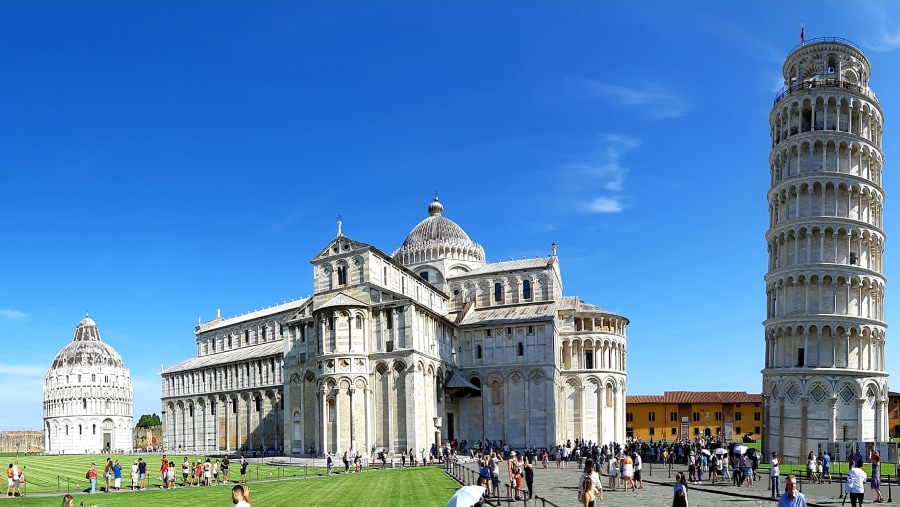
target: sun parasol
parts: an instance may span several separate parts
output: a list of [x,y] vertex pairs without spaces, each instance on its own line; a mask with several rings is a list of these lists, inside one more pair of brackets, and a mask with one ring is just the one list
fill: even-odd
[[486,489],[482,486],[470,485],[468,486],[464,486],[455,492],[448,502],[446,507],[471,507],[479,502]]
[[727,451],[725,448],[721,448],[721,447],[714,450],[714,454],[718,455],[722,455],[727,453]]
[[710,451],[707,449],[703,449],[702,448],[701,453],[706,455],[710,455]]

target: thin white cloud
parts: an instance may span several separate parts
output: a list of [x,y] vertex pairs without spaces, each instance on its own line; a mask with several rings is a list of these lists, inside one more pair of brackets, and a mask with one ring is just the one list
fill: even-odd
[[670,118],[683,116],[688,108],[685,99],[677,94],[670,88],[664,87],[652,82],[645,82],[634,87],[630,87],[603,82],[593,79],[575,76],[574,81],[587,95],[608,100],[615,105],[627,107],[632,106],[640,107],[648,116],[659,118]]
[[623,211],[623,206],[621,202],[615,198],[603,197],[598,197],[589,202],[583,203],[582,208],[591,213],[615,213]]
[[25,313],[17,310],[9,309],[0,309],[0,317],[4,317],[10,319],[28,319],[29,316]]
[[577,163],[569,166],[569,173],[574,175],[581,187],[592,191],[601,190],[602,194],[593,196],[579,203],[578,208],[584,212],[593,213],[617,213],[624,210],[623,195],[625,188],[625,181],[628,170],[622,163],[623,157],[641,144],[639,139],[623,135],[616,134],[603,136],[593,161]]
[[879,52],[890,52],[900,48],[900,18],[890,2],[862,2],[853,5],[861,10],[866,21],[866,29],[862,39],[862,45],[868,49]]

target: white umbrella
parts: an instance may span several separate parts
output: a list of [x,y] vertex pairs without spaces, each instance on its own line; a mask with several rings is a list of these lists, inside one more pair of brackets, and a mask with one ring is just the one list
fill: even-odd
[[722,455],[727,453],[727,450],[724,448],[717,448],[714,450],[714,454],[718,455]]
[[479,502],[486,489],[482,486],[470,485],[461,488],[451,497],[447,504],[447,507],[471,507]]
[[739,454],[744,454],[747,450],[747,446],[739,444],[735,444],[733,449],[734,453]]
[[703,449],[702,448],[701,453],[706,455],[710,455],[710,451],[707,449]]

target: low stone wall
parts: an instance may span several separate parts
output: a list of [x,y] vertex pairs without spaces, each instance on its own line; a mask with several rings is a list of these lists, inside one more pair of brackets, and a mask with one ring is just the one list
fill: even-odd
[[7,453],[40,453],[44,451],[44,433],[40,430],[34,430],[32,431],[8,431],[0,432],[0,452]]
[[153,426],[155,427],[144,428],[138,427],[134,428],[132,432],[133,442],[133,446],[135,450],[149,450],[162,446],[162,426]]

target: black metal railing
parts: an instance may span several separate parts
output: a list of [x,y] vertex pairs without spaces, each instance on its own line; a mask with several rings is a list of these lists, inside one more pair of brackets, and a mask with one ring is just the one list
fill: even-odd
[[530,495],[527,489],[519,489],[505,483],[502,479],[498,482],[492,478],[482,479],[478,471],[456,462],[449,461],[444,464],[445,472],[462,485],[480,485],[485,481],[493,481],[490,490],[492,494],[485,497],[484,506],[499,507],[503,505],[519,505],[523,507],[560,507],[556,504],[538,495]]
[[876,95],[869,88],[835,78],[830,78],[826,79],[810,80],[783,88],[776,96],[774,100],[773,105],[792,94],[801,91],[806,91],[817,88],[829,87],[830,88],[840,88],[863,95],[878,103]]
[[839,37],[820,37],[807,40],[793,47],[789,52],[789,54],[803,47],[814,44],[821,43],[839,43],[851,46],[859,51],[862,51],[858,45],[847,39]]

